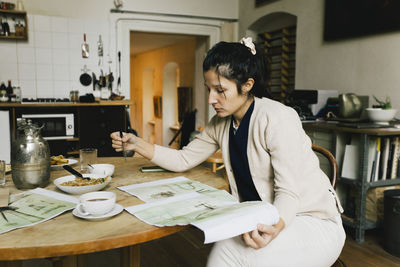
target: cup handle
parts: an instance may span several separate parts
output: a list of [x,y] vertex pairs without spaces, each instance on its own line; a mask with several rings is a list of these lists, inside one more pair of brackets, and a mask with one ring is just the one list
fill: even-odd
[[77,211],[81,214],[85,216],[88,216],[89,214],[88,212],[84,210],[84,207],[82,203],[79,203],[76,207]]

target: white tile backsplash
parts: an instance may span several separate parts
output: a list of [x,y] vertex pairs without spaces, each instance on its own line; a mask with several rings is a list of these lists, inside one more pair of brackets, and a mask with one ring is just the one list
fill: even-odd
[[63,48],[69,48],[68,33],[53,32],[52,35],[52,48],[56,49]]
[[69,50],[67,49],[53,49],[52,52],[52,56],[53,64],[57,65],[60,64],[68,64],[69,62]]
[[13,44],[7,45],[1,45],[0,48],[0,54],[1,64],[17,63],[17,52],[16,45],[14,42]]
[[[92,76],[92,71],[99,77],[101,68],[107,74],[110,67],[107,62],[109,53],[113,62],[111,68],[115,75],[116,54],[114,50],[109,50],[115,48],[115,39],[114,26],[109,24],[108,19],[98,20],[37,15],[28,14],[28,40],[0,40],[0,82],[6,82],[12,79],[12,85],[21,85],[22,96],[27,98],[48,97],[69,97],[70,90],[79,90],[81,95],[92,92],[92,85],[85,87],[80,84],[79,78],[85,63],[89,69],[88,73]],[[89,59],[82,58],[81,47],[84,33],[86,33],[90,51]],[[99,59],[97,48],[97,43],[100,33],[102,37],[104,50],[102,66],[98,66]]]
[[52,48],[52,34],[49,32],[36,32],[35,37],[35,41],[34,43],[36,48]]
[[19,81],[19,85],[21,88],[21,94],[23,98],[35,98],[37,97],[36,90],[36,81],[34,80],[21,80]]
[[68,21],[68,32],[73,33],[84,33],[85,31],[85,21],[84,19],[74,18],[69,18]]
[[39,98],[43,98],[50,97],[50,98],[54,97],[54,90],[53,92],[54,85],[53,81],[43,80],[37,80],[36,85],[37,83],[37,97]]
[[78,50],[80,51],[82,43],[84,42],[83,35],[83,33],[79,34],[80,33],[69,33],[69,48],[71,49]]
[[53,80],[53,76],[52,65],[44,64],[36,64],[36,76],[37,80]]
[[70,81],[54,81],[54,93],[53,91],[54,97],[59,98],[69,98],[69,92],[71,91],[69,87],[70,87],[69,82]]
[[19,73],[19,80],[30,80],[35,81],[36,79],[36,65],[34,64],[20,64],[18,65]]
[[68,20],[67,18],[57,17],[51,17],[51,30],[54,34],[54,32],[63,33],[67,33],[68,31]]
[[37,32],[50,32],[51,30],[50,25],[51,21],[51,17],[49,16],[35,15],[33,16],[34,26],[34,30]]
[[25,63],[34,64],[35,62],[35,49],[32,47],[21,47],[17,45],[17,55],[18,63],[21,64],[27,64]]
[[52,49],[48,48],[38,48],[37,47],[35,56],[36,58],[36,63],[39,64],[52,64]]
[[70,79],[69,65],[67,64],[63,64],[65,65],[54,65],[53,72],[53,77],[55,81],[69,81]]
[[5,82],[6,84],[8,80],[11,80],[13,85],[17,80],[18,82],[18,65],[15,63],[9,63],[5,64],[0,64],[0,82]]

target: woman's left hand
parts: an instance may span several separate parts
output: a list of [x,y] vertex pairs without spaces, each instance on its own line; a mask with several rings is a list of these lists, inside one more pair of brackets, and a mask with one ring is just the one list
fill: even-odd
[[284,221],[280,218],[279,222],[277,224],[270,226],[272,225],[258,224],[257,229],[250,232],[246,233],[242,236],[245,243],[250,247],[255,249],[259,249],[264,247],[268,245],[272,240],[278,236],[285,226],[285,225]]

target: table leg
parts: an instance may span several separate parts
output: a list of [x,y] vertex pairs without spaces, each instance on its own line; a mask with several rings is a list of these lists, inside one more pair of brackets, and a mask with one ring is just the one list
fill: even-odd
[[134,246],[125,247],[121,249],[121,266],[124,267],[140,267],[140,245],[132,245]]

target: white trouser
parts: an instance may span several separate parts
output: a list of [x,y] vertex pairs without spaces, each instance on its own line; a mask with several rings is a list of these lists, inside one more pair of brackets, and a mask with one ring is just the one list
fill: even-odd
[[249,266],[260,267],[264,266],[273,267],[279,266],[286,267],[296,266],[297,267],[324,267],[331,266],[339,256],[343,247],[346,238],[342,223],[340,216],[330,219],[321,219],[310,216],[296,216],[290,225],[284,228],[278,236],[265,247],[257,250],[247,246],[240,236],[217,242],[214,246],[209,257],[207,267],[220,267]]

